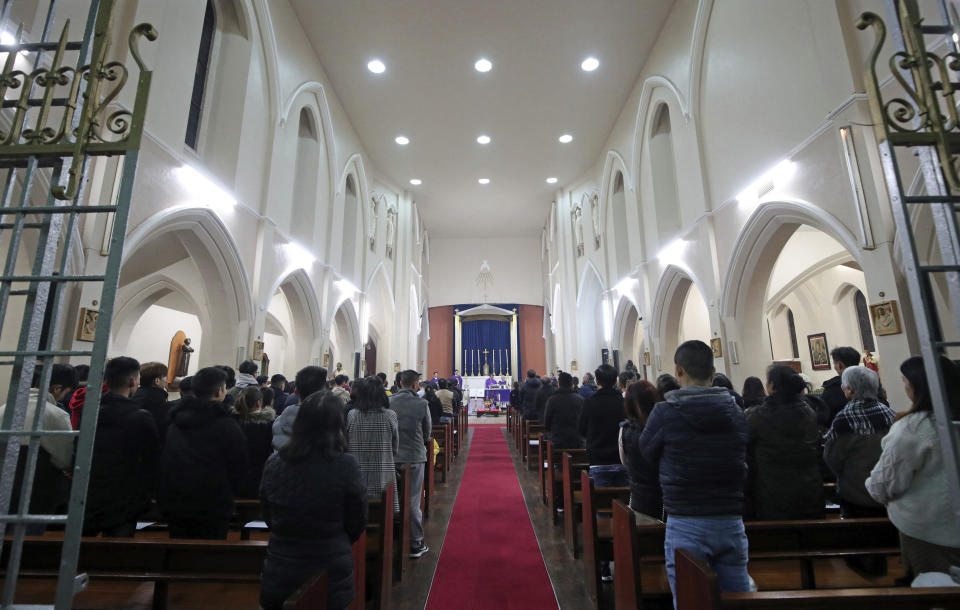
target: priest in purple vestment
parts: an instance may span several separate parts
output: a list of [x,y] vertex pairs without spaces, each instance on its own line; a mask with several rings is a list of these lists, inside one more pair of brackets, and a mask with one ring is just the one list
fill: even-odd
[[494,378],[493,374],[491,374],[485,382],[485,388],[489,389],[491,386],[498,385],[499,382]]
[[451,378],[457,381],[458,387],[463,387],[463,382],[462,378],[459,374],[459,371],[455,369],[453,374]]
[[433,373],[433,378],[432,376],[431,382],[432,384],[437,385],[439,380],[438,373],[439,372],[435,370]]

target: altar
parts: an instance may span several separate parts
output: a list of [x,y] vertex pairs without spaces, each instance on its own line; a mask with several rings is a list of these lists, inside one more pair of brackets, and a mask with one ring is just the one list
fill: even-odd
[[[503,375],[505,386],[501,387],[495,386],[487,390],[486,383],[488,377],[482,376],[463,376],[463,389],[468,408],[468,412],[472,415],[476,413],[478,409],[482,409],[485,400],[499,398],[502,404],[509,404],[509,395],[513,380],[512,376]],[[495,378],[499,381],[499,376]]]

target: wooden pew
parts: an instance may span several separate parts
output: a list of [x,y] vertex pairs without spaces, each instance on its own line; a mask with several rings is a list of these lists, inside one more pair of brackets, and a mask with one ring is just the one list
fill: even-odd
[[545,480],[547,504],[551,514],[554,525],[560,524],[561,511],[564,507],[562,457],[563,452],[568,452],[575,460],[586,461],[586,449],[557,449],[551,442],[545,458],[547,465],[545,469]]
[[585,579],[589,593],[594,597],[597,609],[605,607],[601,581],[601,561],[614,561],[613,546],[612,504],[615,499],[625,503],[629,502],[630,487],[595,487],[594,482],[587,469],[581,472],[583,559]]
[[432,437],[436,440],[439,447],[439,451],[435,457],[435,465],[440,469],[441,481],[445,483],[452,452],[451,445],[450,422],[443,424],[437,424],[432,427]]
[[508,432],[512,434],[516,413],[512,406],[508,406],[505,413],[506,421],[506,427]]
[[537,450],[538,459],[537,464],[540,499],[542,504],[547,504],[546,493],[547,465],[547,457],[551,450],[551,442],[545,439],[546,433],[541,433],[539,439],[538,452]]
[[514,431],[514,444],[518,454],[522,457],[522,441],[521,443],[522,432],[525,428],[525,419],[522,413],[518,413],[518,417]]
[[429,517],[432,497],[435,487],[435,448],[433,438],[425,440],[427,455],[427,461],[425,465],[424,480],[424,488],[421,500],[421,508],[424,520]]
[[569,547],[574,557],[579,557],[580,548],[577,527],[581,519],[581,506],[582,500],[580,487],[581,483],[580,472],[589,469],[589,463],[585,453],[573,453],[565,450],[562,455],[562,476],[564,519],[564,534]]
[[[814,562],[821,560],[876,554],[894,556],[899,554],[899,536],[895,527],[885,518],[868,519],[746,522],[745,527],[749,542],[751,564],[771,562],[792,562],[799,565],[799,587],[805,589],[816,588]],[[663,549],[665,527],[654,519],[640,515],[619,500],[613,503],[614,559],[616,563],[615,596],[617,608],[636,608],[646,597],[669,595],[666,578]],[[764,587],[763,578],[757,570],[751,570],[760,587]]]
[[409,553],[411,532],[410,513],[411,504],[409,491],[412,484],[412,476],[410,464],[405,464],[397,469],[397,485],[399,505],[399,512],[394,513],[394,538],[393,542],[394,550],[393,567],[395,580],[401,580],[407,569],[409,561]]
[[364,610],[366,606],[366,556],[367,538],[366,531],[363,531],[357,541],[353,543],[352,548],[354,567],[354,590],[355,596],[353,600],[347,610]]
[[764,610],[806,608],[814,608],[828,610],[842,610],[862,608],[888,608],[926,610],[933,608],[960,608],[960,588],[954,587],[924,588],[889,588],[877,587],[813,590],[768,591],[749,593],[720,593],[715,573],[705,564],[684,549],[678,549],[676,553],[677,610],[706,610],[739,609]]
[[394,515],[393,511],[395,483],[390,483],[384,490],[380,499],[368,501],[368,521],[366,531],[366,573],[368,577],[368,585],[375,608],[389,610],[393,577],[393,535]]
[[527,461],[527,465],[528,469],[536,469],[536,458],[538,451],[540,440],[540,435],[545,432],[544,426],[538,421],[528,421],[526,424],[526,430],[524,436],[524,445],[522,458]]
[[289,598],[283,603],[283,610],[326,610],[327,606],[327,572],[323,571],[310,579],[303,585]]
[[[255,584],[260,582],[268,542],[262,541],[149,540],[129,538],[83,538],[80,550],[78,569],[93,581],[154,582],[153,609],[166,609],[169,583],[196,583]],[[20,573],[23,578],[56,579],[58,572],[63,536],[47,536],[25,537]],[[10,544],[4,543],[2,565],[6,568]]]

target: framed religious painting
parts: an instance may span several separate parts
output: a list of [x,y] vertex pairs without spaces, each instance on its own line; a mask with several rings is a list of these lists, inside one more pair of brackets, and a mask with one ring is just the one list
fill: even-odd
[[870,305],[870,315],[874,331],[877,336],[892,335],[901,333],[902,329],[897,305],[896,301],[886,301]]
[[710,345],[713,353],[713,357],[716,359],[722,358],[723,354],[722,351],[722,341],[720,337],[716,338],[711,338]]
[[813,370],[830,370],[830,359],[828,346],[825,333],[807,335],[810,352],[812,366]]
[[646,367],[651,365],[651,359],[650,352],[644,352],[643,355],[643,363]]
[[98,310],[85,308],[81,308],[80,312],[78,328],[76,337],[78,341],[93,342],[95,338],[97,323],[99,314]]
[[261,361],[263,356],[264,346],[264,342],[256,339],[253,343],[252,360],[257,361]]

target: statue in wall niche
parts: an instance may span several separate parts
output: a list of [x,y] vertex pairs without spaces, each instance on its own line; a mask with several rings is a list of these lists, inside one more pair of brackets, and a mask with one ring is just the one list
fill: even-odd
[[368,226],[367,230],[369,246],[371,251],[375,251],[375,241],[376,229],[378,217],[377,218],[378,210],[378,202],[376,197],[372,197],[370,204],[370,212],[368,215]]
[[387,213],[386,244],[386,256],[391,259],[393,258],[394,241],[396,230],[395,226],[396,222],[396,212],[390,208]]
[[583,237],[582,214],[582,209],[579,205],[574,208],[572,213],[573,217],[575,240],[577,256],[582,256],[584,243]]
[[270,360],[267,354],[264,352],[262,355],[260,369],[260,375],[270,377],[269,369],[270,365]]
[[195,350],[191,345],[191,340],[186,338],[180,348],[176,372],[176,377],[184,377],[188,375],[189,364],[191,355]]
[[599,199],[597,195],[594,195],[591,199],[591,210],[594,233],[595,248],[599,248],[601,240],[601,233],[600,210]]

